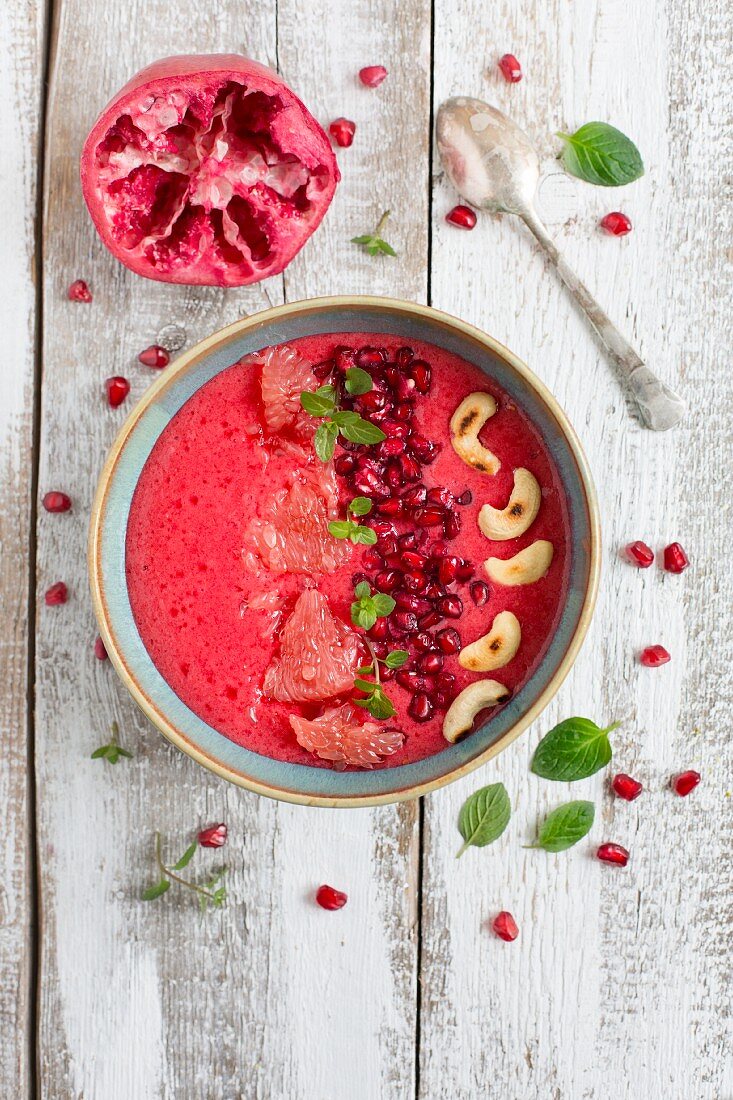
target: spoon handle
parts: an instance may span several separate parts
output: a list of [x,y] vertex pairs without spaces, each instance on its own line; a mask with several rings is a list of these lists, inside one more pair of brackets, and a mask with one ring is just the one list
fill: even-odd
[[685,415],[686,407],[682,399],[655,376],[601,308],[591,293],[567,263],[534,210],[521,211],[521,216],[556,268],[559,275],[586,315],[615,361],[638,405],[642,420],[646,427],[655,431],[664,431],[677,425]]

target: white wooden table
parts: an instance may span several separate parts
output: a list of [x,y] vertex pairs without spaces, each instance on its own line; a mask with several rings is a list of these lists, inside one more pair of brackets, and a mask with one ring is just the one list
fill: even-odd
[[[5,0],[0,7],[0,191],[4,239],[0,255],[1,660],[0,1095],[93,1100],[232,1100],[653,1098],[732,1098],[731,975],[733,869],[731,777],[731,343],[731,80],[732,8],[691,0],[309,0],[218,0],[214,3]],[[605,570],[594,625],[572,674],[540,722],[483,771],[417,804],[337,813],[275,804],[220,782],[177,753],[138,714],[109,666],[93,659],[94,626],[85,574],[85,535],[94,480],[125,411],[106,408],[101,383],[111,373],[128,375],[136,399],[151,379],[135,358],[165,323],[182,324],[190,342],[267,303],[341,291],[384,294],[431,302],[480,326],[511,346],[554,391],[579,430],[597,480],[604,527]],[[342,113],[358,122],[354,146],[338,153],[344,178],[322,229],[280,279],[246,290],[178,288],[136,278],[104,252],[83,206],[76,172],[81,144],[99,108],[139,67],[162,55],[194,51],[241,51],[277,67],[323,123]],[[537,141],[547,171],[541,194],[548,221],[570,260],[664,379],[684,391],[692,411],[680,431],[654,437],[632,421],[603,354],[527,234],[509,221],[484,216],[470,235],[446,226],[443,215],[455,201],[431,149],[432,112],[445,96],[480,95],[512,113]],[[632,805],[612,800],[603,775],[565,789],[542,782],[528,772],[532,747],[553,722],[576,713],[624,724],[615,736],[616,765],[642,778],[648,791]],[[203,919],[185,897],[143,905],[138,892],[151,879],[154,829],[177,845],[205,822],[228,822],[229,904]],[[632,134],[645,156],[646,176],[612,193],[571,180],[557,168],[554,133],[598,117]],[[590,841],[559,857],[524,849],[539,814],[565,797],[594,797],[600,809],[592,837],[628,844],[633,860],[623,872],[596,862]],[[516,807],[511,827],[497,845],[455,861],[457,809],[470,790],[501,777]],[[635,570],[619,560],[619,546],[636,537],[659,547],[679,536],[694,562],[682,578]],[[399,259],[369,259],[348,243],[387,208]],[[88,759],[115,717],[136,757],[114,767]],[[324,880],[349,891],[349,906],[333,917],[312,906],[312,890]],[[634,233],[620,241],[597,233],[598,216],[620,207],[632,217]],[[514,911],[522,933],[510,946],[492,936],[486,922],[502,907]],[[704,782],[687,801],[669,793],[668,776],[686,766],[700,769]],[[668,645],[673,662],[658,671],[640,669],[634,654],[651,641]],[[73,494],[73,513],[50,517],[37,505],[41,494],[59,487]],[[516,87],[503,83],[494,63],[508,49],[520,56],[526,76]],[[390,77],[376,93],[356,83],[360,66],[384,62]],[[65,288],[81,276],[94,288],[91,307],[68,303]],[[42,593],[61,578],[72,594],[64,608],[45,608]]]

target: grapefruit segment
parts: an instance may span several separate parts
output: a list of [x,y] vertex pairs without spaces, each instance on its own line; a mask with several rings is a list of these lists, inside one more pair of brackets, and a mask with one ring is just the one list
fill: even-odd
[[341,706],[329,708],[318,718],[311,720],[295,715],[289,715],[289,721],[300,746],[322,759],[334,762],[338,766],[350,765],[369,769],[400,749],[404,741],[404,734],[395,728],[384,728],[371,721],[361,722],[358,717],[356,708],[348,703]]
[[326,597],[316,589],[306,589],[299,597],[291,615],[284,626],[280,641],[280,652],[265,673],[264,690],[266,695],[280,702],[317,702],[353,690],[355,672],[363,655],[362,644],[356,634],[344,623],[332,614]]
[[287,427],[300,426],[300,422],[312,423],[312,419],[303,412],[300,402],[300,395],[303,390],[316,390],[319,384],[308,362],[293,348],[286,345],[279,345],[247,357],[242,362],[246,364],[253,363],[262,364],[261,388],[265,422],[269,432],[276,433]]

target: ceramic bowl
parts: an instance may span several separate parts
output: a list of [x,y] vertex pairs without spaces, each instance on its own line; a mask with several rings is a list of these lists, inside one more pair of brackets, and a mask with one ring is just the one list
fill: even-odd
[[[144,713],[170,741],[196,761],[227,780],[270,797],[303,804],[353,806],[393,802],[422,795],[470,772],[501,752],[540,714],[559,688],[576,657],[592,616],[600,565],[600,537],[595,493],[585,457],[565,414],[545,387],[514,354],[477,328],[428,307],[389,299],[359,297],[313,299],[278,307],[234,323],[184,353],[162,373],[127,418],[105,462],[93,506],[89,542],[89,564],[94,605],[102,637],[114,667]],[[470,361],[492,377],[525,410],[540,431],[559,471],[568,504],[571,532],[571,558],[567,594],[557,629],[533,675],[504,708],[466,739],[416,763],[367,771],[339,771],[278,761],[238,746],[202,720],[180,700],[157,670],[141,641],[132,613],[125,575],[125,536],[132,497],[142,469],[161,432],[184,403],[205,383],[249,352],[307,335],[343,331],[373,331],[426,340]]]

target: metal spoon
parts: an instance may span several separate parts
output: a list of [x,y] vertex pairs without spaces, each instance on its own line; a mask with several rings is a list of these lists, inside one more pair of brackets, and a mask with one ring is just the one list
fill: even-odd
[[614,325],[564,259],[537,214],[534,203],[539,176],[539,160],[536,152],[525,133],[507,116],[482,101],[466,97],[448,99],[440,108],[437,117],[437,144],[443,166],[453,185],[468,202],[480,209],[518,215],[535,236],[609,351],[636,400],[644,425],[655,431],[667,430],[680,422],[686,410],[683,400],[656,377]]

